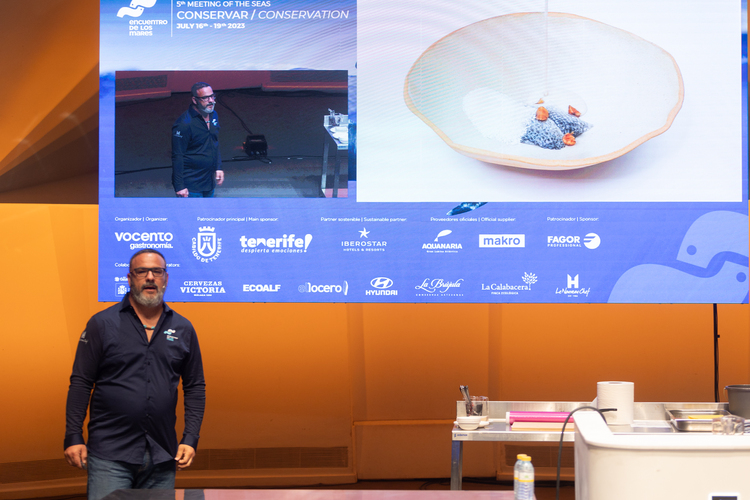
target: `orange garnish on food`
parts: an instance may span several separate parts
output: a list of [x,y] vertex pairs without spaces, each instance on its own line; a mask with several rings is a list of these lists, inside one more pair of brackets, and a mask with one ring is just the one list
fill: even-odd
[[536,104],[543,104],[544,102],[543,98],[540,98],[537,102]]
[[569,133],[564,135],[562,139],[564,144],[568,146],[571,146],[576,144],[576,140],[573,134]]
[[547,121],[549,114],[547,109],[543,107],[539,107],[536,112],[536,119],[540,121]]
[[580,117],[581,113],[573,107],[569,105],[568,109],[568,113],[577,117]]

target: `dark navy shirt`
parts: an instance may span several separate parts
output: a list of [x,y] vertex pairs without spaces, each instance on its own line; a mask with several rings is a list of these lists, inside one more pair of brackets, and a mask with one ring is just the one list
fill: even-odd
[[185,412],[185,428],[181,442],[196,449],[205,405],[205,384],[198,340],[192,323],[166,305],[149,342],[144,328],[126,294],[122,302],[96,314],[89,321],[79,341],[70,382],[66,411],[66,431],[64,447],[85,443],[82,431],[90,396],[90,415],[88,427],[88,452],[98,458],[141,465],[148,442],[155,464],[175,459],[178,447],[175,430],[178,385],[182,377]]
[[216,110],[211,113],[208,126],[200,113],[192,106],[177,119],[172,128],[172,180],[175,193],[186,188],[192,191],[209,191],[215,188],[215,172],[222,169],[219,149],[218,136],[220,127]]

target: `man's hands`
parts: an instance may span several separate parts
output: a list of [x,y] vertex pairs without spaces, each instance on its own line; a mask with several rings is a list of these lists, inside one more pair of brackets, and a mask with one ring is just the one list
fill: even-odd
[[189,190],[186,188],[176,192],[176,196],[179,197],[188,197],[189,193]]
[[216,173],[216,177],[217,185],[220,186],[223,184],[224,178],[224,174],[223,170],[217,170]]
[[87,450],[86,445],[80,444],[82,445],[73,445],[65,449],[64,454],[66,460],[69,465],[82,469],[86,467],[87,461]]
[[188,445],[184,444],[180,444],[178,448],[177,456],[174,458],[177,462],[177,469],[182,470],[190,466],[194,457],[196,453],[194,448]]

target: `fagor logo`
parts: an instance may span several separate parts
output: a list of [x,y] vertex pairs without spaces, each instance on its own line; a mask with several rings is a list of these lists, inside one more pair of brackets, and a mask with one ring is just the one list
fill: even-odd
[[155,5],[157,0],[131,0],[129,7],[124,7],[120,8],[116,16],[122,18],[125,16],[136,17],[140,17],[144,11],[145,8],[150,8]]
[[525,234],[479,234],[479,248],[518,248],[525,247]]

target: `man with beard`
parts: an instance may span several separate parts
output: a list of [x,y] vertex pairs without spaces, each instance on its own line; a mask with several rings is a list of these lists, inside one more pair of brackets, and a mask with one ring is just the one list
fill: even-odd
[[213,197],[216,185],[222,185],[224,178],[219,151],[218,133],[220,128],[217,114],[215,110],[216,98],[211,87],[206,82],[198,82],[191,87],[192,103],[188,110],[177,119],[172,128],[172,183],[178,197]]
[[[162,299],[169,279],[162,253],[152,249],[144,249],[134,254],[130,261],[128,280],[130,291],[120,303],[96,314],[90,319],[80,338],[71,375],[66,410],[66,433],[64,443],[64,454],[68,464],[88,471],[88,500],[98,500],[117,489],[145,488],[174,489],[175,470],[189,467],[195,455],[205,404],[205,385],[200,350],[195,330],[189,321],[171,309]],[[183,438],[178,446],[175,431],[178,385],[182,378],[185,413]],[[87,446],[84,438],[82,428],[91,398]]]

